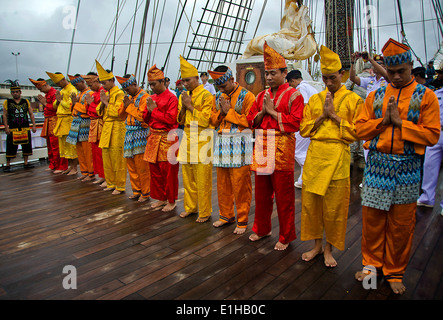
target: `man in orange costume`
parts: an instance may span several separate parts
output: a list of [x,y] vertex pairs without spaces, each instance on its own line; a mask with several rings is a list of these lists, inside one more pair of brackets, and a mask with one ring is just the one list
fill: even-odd
[[394,293],[403,294],[406,289],[402,281],[409,259],[416,220],[415,213],[420,190],[421,160],[426,147],[436,144],[439,138],[441,129],[437,96],[430,90],[417,83],[411,73],[413,64],[411,49],[407,46],[390,38],[382,50],[391,84],[370,93],[357,120],[356,127],[359,138],[366,141],[364,147],[369,150],[364,176],[362,195],[362,244],[363,270],[356,273],[356,279],[361,281],[374,270],[381,270]]
[[78,91],[77,95],[72,95],[71,99],[73,104],[72,109],[73,121],[71,125],[71,128],[66,141],[76,146],[79,166],[80,167],[81,177],[78,178],[84,181],[90,181],[94,179],[94,172],[91,146],[88,141],[89,137],[90,119],[88,112],[88,106],[85,98],[90,95],[92,92],[81,75],[77,74],[74,76],[68,75],[72,85],[74,85]]
[[255,201],[256,205],[253,232],[249,239],[253,242],[271,234],[271,216],[273,208],[274,194],[276,203],[280,229],[278,242],[275,246],[275,250],[285,250],[291,241],[296,238],[295,227],[295,202],[294,175],[295,161],[294,157],[295,147],[295,132],[299,130],[300,122],[303,114],[304,102],[301,93],[284,82],[287,72],[286,60],[265,42],[264,52],[265,73],[267,84],[271,87],[259,93],[247,117],[250,127],[255,129],[255,145],[251,170],[255,171]]
[[178,107],[178,100],[175,94],[170,91],[166,86],[164,73],[154,65],[149,70],[147,75],[149,84],[154,94],[147,99],[147,107],[144,112],[143,117],[144,121],[149,124],[150,132],[147,143],[144,159],[148,161],[151,174],[151,198],[158,200],[150,207],[158,208],[163,206],[162,211],[167,212],[173,210],[176,206],[176,201],[178,194],[178,177],[179,165],[176,159],[176,151],[171,146],[179,140],[174,130],[178,127],[177,119]]
[[219,227],[226,224],[235,222],[234,201],[237,209],[237,225],[233,233],[242,234],[246,231],[252,195],[252,188],[250,168],[252,152],[252,133],[249,129],[248,122],[246,118],[255,100],[255,96],[236,82],[231,69],[226,66],[219,66],[213,71],[208,71],[213,79],[218,91],[214,97],[211,119],[211,125],[219,129],[216,137],[213,164],[217,169],[217,191],[220,214],[219,220],[213,223],[213,227]]
[[150,195],[150,172],[149,167],[143,159],[144,152],[146,147],[146,143],[149,132],[148,125],[142,120],[143,113],[146,108],[146,101],[149,96],[147,92],[138,86],[134,75],[126,75],[122,77],[115,76],[122,88],[127,94],[119,111],[121,119],[125,119],[126,129],[124,148],[124,155],[126,161],[133,193],[129,198],[132,199],[138,199],[139,202],[143,202],[149,199]]

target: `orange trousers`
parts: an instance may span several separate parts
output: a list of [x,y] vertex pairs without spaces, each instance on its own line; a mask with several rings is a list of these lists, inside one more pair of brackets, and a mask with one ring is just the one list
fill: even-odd
[[130,158],[126,158],[126,161],[132,189],[134,195],[140,196],[146,198],[150,196],[150,191],[151,177],[150,172],[149,163],[143,160],[144,154],[142,153]]
[[217,188],[219,208],[220,212],[219,217],[220,221],[231,223],[235,221],[234,203],[235,201],[237,212],[237,227],[242,228],[246,228],[248,223],[248,218],[252,196],[252,188],[250,166],[248,165],[238,168],[223,168],[217,167]]
[[401,282],[408,263],[411,250],[416,220],[416,202],[409,204],[403,204],[391,205],[390,210],[385,211],[362,206],[362,220],[363,224],[362,233],[362,250],[363,264],[365,267],[372,266],[379,270],[382,270],[387,281],[392,282]]
[[81,173],[83,176],[87,176],[94,177],[94,171],[93,162],[92,151],[90,143],[87,141],[83,141],[85,142],[78,142],[76,146],[79,165]]

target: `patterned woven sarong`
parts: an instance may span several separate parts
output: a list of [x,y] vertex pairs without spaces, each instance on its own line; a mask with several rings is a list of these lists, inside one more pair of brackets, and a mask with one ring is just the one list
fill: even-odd
[[126,131],[124,143],[124,158],[130,158],[138,154],[144,154],[146,145],[147,141],[147,138],[149,134],[149,128],[144,128],[140,126],[134,126],[126,125]]
[[71,124],[71,128],[67,138],[66,141],[67,142],[73,145],[75,145],[79,142],[81,142],[88,141],[89,135],[90,122],[90,118],[88,118],[74,117],[74,118]]
[[372,150],[368,154],[364,175],[362,195],[362,205],[376,209],[388,211],[392,204],[409,204],[417,201],[420,191],[421,167],[421,157],[418,155],[387,154]]
[[253,146],[252,139],[252,132],[247,129],[246,133],[237,132],[238,129],[236,125],[231,124],[231,129],[229,133],[225,132],[216,136],[213,160],[213,166],[227,168],[238,168],[252,163]]

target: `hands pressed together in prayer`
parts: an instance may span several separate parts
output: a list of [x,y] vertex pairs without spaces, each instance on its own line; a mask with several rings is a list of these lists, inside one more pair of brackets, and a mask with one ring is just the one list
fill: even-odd
[[78,101],[77,95],[73,92],[72,94],[71,92],[71,97],[72,105],[75,105]]
[[94,99],[92,95],[88,94],[87,94],[85,98],[87,104],[89,105],[94,102]]
[[187,91],[183,92],[181,96],[182,96],[182,104],[183,108],[182,108],[181,112],[185,112],[186,110],[190,110],[188,111],[193,112],[194,108],[192,104],[192,100],[190,95],[189,95]]
[[323,121],[327,119],[331,119],[333,121],[338,125],[340,125],[341,119],[335,112],[333,101],[333,97],[331,93],[329,91],[326,95],[325,102],[323,108],[323,112],[320,117],[317,118],[314,125],[313,129],[314,131],[320,126]]
[[382,126],[387,126],[391,124],[395,127],[402,128],[402,120],[399,113],[398,108],[398,106],[394,96],[391,96],[388,103],[385,115],[381,123]]
[[147,109],[150,111],[148,112],[152,112],[157,106],[156,102],[150,97],[148,97],[147,100]]

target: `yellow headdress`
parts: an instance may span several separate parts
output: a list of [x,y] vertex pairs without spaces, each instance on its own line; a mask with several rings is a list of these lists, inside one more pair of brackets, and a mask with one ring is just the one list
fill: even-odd
[[196,68],[191,64],[187,61],[180,55],[180,62],[181,78],[197,77],[199,76],[197,68]]
[[342,64],[338,55],[334,52],[328,48],[322,45],[320,50],[320,54],[321,70],[322,74],[332,74],[342,69]]
[[57,83],[65,78],[63,74],[57,74],[49,72],[46,72],[47,74],[54,83],[57,84]]
[[264,52],[264,60],[265,70],[269,70],[286,68],[287,66],[284,57],[271,47],[268,45],[266,41],[265,41],[263,50]]
[[154,65],[149,70],[147,74],[148,78],[148,81],[152,81],[161,80],[165,78],[164,73]]
[[100,82],[101,81],[109,80],[114,78],[114,76],[112,72],[107,72],[101,65],[96,59],[96,67]]

